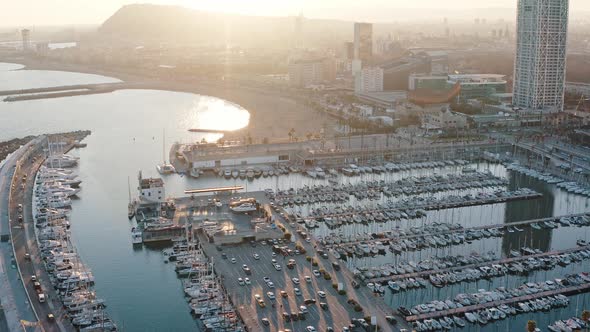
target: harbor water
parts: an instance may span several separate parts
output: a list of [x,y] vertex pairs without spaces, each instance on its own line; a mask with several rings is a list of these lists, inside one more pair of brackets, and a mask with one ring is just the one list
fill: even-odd
[[[93,133],[84,141],[88,147],[71,152],[81,157],[78,171],[82,190],[72,205],[71,225],[73,240],[85,264],[90,267],[96,279],[97,294],[106,301],[108,313],[124,331],[193,331],[198,327],[190,314],[181,287],[173,268],[164,263],[160,247],[150,246],[133,249],[129,230],[135,225],[127,219],[127,180],[129,176],[133,188],[137,182],[137,171],[142,170],[144,176],[158,176],[155,166],[164,160],[172,143],[217,139],[220,135],[187,132],[189,128],[231,130],[247,126],[249,113],[236,105],[216,98],[186,93],[149,90],[124,90],[106,94],[14,102],[0,102],[0,140],[37,134],[89,129]],[[428,212],[426,217],[408,222],[394,222],[364,226],[351,225],[335,231],[352,233],[384,231],[392,227],[421,226],[436,222],[451,222],[470,227],[589,211],[589,202],[586,197],[572,194],[527,176],[507,171],[503,166],[480,163],[472,166],[510,180],[507,189],[527,187],[542,193],[543,197],[539,199]],[[348,266],[374,266],[401,260],[417,261],[436,256],[463,255],[493,251],[497,257],[506,256],[511,250],[526,246],[547,251],[575,247],[577,239],[589,239],[588,228],[561,227],[554,230],[526,230],[522,232],[446,248],[428,249],[409,253],[348,259]],[[503,286],[515,287],[528,280],[535,281],[561,277],[565,274],[590,270],[588,261],[548,271],[533,272],[528,277],[511,276],[438,288],[431,287],[394,294],[386,291],[384,301],[394,309],[401,305],[408,307],[435,299],[451,298],[462,292],[466,293]],[[205,175],[198,179],[177,175],[164,176],[167,196],[182,195],[185,189],[233,185],[243,185],[247,191],[300,188],[306,185],[321,184],[329,185],[328,180],[314,180],[299,173],[276,177],[260,178],[252,181]],[[15,70],[19,65],[0,64],[0,90],[4,90],[118,81],[114,78],[74,73]],[[572,297],[568,307],[547,312],[521,315],[483,327],[468,326],[464,331],[524,331],[527,320],[534,319],[543,330],[556,319],[566,319],[590,308],[590,293]],[[410,170],[396,173],[368,174],[357,177],[339,177],[344,184],[378,179],[392,181],[407,177],[460,172],[460,166],[448,166],[443,168]],[[324,236],[333,231],[323,225],[313,231],[316,236]],[[456,191],[452,194],[474,193],[498,188]],[[346,204],[357,205],[363,203],[352,199]],[[163,135],[165,131],[165,156],[163,156]],[[449,192],[434,194],[441,197]]]

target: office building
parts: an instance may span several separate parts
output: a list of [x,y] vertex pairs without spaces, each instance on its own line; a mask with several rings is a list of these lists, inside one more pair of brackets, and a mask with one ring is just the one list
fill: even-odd
[[369,62],[372,57],[373,53],[373,28],[372,24],[368,23],[354,23],[354,58],[360,60],[365,64]]
[[566,48],[568,25],[569,0],[519,0],[517,11],[517,40],[514,72],[513,105],[526,109],[553,111],[561,111],[563,106],[566,60]]
[[383,77],[384,73],[382,68],[376,67],[366,67],[361,69],[359,73],[355,76],[355,93],[379,92],[383,91]]
[[25,53],[31,49],[30,38],[30,30],[28,29],[23,29],[22,31],[21,29],[22,43],[22,48]]

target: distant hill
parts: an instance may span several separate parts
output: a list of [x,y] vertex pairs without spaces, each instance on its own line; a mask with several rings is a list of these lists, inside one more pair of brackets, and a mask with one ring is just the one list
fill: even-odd
[[[176,6],[168,6],[144,4],[134,4],[122,7],[102,24],[98,31],[100,37],[124,41],[134,41],[138,43],[163,42],[191,43],[200,44],[225,44],[226,42],[254,47],[258,46],[282,48],[287,47],[292,43],[295,21],[295,17],[258,17],[206,12],[194,10]],[[333,43],[335,39],[352,38],[352,22],[321,20],[305,20],[304,33],[311,42],[324,42]]]

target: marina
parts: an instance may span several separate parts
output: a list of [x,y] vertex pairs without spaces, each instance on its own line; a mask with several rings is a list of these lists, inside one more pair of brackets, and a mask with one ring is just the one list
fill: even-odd
[[[370,326],[373,315],[381,331],[413,329],[398,309],[411,307],[437,299],[454,298],[458,293],[473,294],[479,289],[496,289],[502,282],[511,290],[524,282],[522,273],[495,273],[493,265],[520,263],[531,268],[527,277],[534,283],[584,272],[587,251],[583,245],[575,248],[577,241],[588,241],[585,194],[575,193],[585,185],[571,191],[536,176],[511,170],[512,160],[504,163],[482,161],[486,149],[495,153],[510,151],[510,147],[496,143],[450,144],[406,146],[388,143],[386,135],[351,138],[350,149],[346,137],[336,141],[342,150],[306,152],[286,163],[267,162],[248,164],[234,163],[191,169],[177,160],[174,145],[201,140],[203,133],[190,133],[193,123],[174,113],[170,122],[155,109],[134,112],[139,106],[129,102],[125,111],[116,107],[124,98],[153,100],[152,105],[164,105],[174,98],[156,91],[119,91],[97,96],[44,100],[52,107],[60,106],[68,122],[51,124],[51,130],[85,123],[94,132],[82,142],[88,147],[69,153],[78,158],[78,178],[61,181],[71,187],[62,191],[70,194],[70,242],[78,249],[80,272],[92,271],[94,296],[109,305],[100,310],[115,324],[129,330],[205,330],[208,326],[215,330],[303,330],[310,325],[319,329]],[[550,306],[557,294],[542,296],[547,311],[533,311],[476,327],[483,331],[506,331],[505,323],[523,327],[529,317],[544,326],[574,315],[590,302],[584,293],[565,291],[569,306]],[[140,168],[144,171],[143,179],[158,179],[165,190],[161,201],[151,205],[165,210],[138,207],[135,176]],[[148,111],[151,129],[113,126],[100,118],[120,115],[122,123],[142,115]],[[108,104],[84,114],[67,111],[77,107],[76,98]],[[366,267],[379,267],[380,275],[359,280],[355,266],[363,273]],[[430,260],[440,263],[422,271],[409,272],[410,262],[423,263]],[[393,294],[388,280],[406,283],[406,289]],[[168,159],[178,173],[156,171]],[[457,275],[471,268],[472,280],[449,277],[451,272]],[[452,321],[470,324],[464,314],[450,314]],[[11,110],[17,103],[0,104],[6,113],[21,116]],[[341,252],[363,243],[362,254]],[[38,130],[47,130],[39,124],[43,116],[38,120],[33,117],[30,124]],[[384,276],[382,267],[405,271]],[[75,322],[98,319],[88,312]],[[195,99],[181,94],[182,105],[193,103]],[[67,199],[46,201],[55,206],[67,203]],[[440,278],[442,287],[436,287],[428,276]],[[39,195],[49,195],[55,190],[48,185]],[[162,144],[171,153],[162,161]],[[112,175],[115,168],[126,174],[120,178]],[[160,141],[163,123],[166,128],[165,142]],[[462,259],[471,264],[447,266]],[[362,214],[366,219],[356,223],[353,216]],[[254,295],[259,295],[266,305],[263,309]],[[130,292],[139,286],[151,292]],[[260,205],[246,205],[251,197]],[[55,236],[54,231],[44,231],[43,236]],[[149,303],[162,303],[156,311]],[[520,257],[509,256],[512,251],[520,253]],[[10,135],[18,135],[18,125]],[[254,152],[265,147],[249,147]],[[479,251],[478,261],[471,254]]]

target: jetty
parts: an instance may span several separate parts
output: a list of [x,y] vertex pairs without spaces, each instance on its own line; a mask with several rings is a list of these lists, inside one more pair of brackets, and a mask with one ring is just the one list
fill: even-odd
[[590,291],[590,283],[586,283],[579,285],[573,286],[552,290],[541,292],[534,294],[516,297],[508,299],[488,302],[488,303],[466,306],[460,308],[437,311],[428,313],[408,316],[405,317],[405,321],[410,322],[427,319],[431,319],[440,317],[456,315],[462,315],[466,313],[480,310],[488,308],[497,307],[501,305],[508,305],[520,302],[528,301],[551,296],[560,295],[574,295]]
[[453,267],[442,269],[434,269],[411,273],[402,274],[376,278],[366,279],[365,282],[367,283],[371,282],[376,283],[384,283],[391,280],[392,281],[410,278],[422,277],[440,273],[453,272],[471,268],[478,268],[484,266],[507,264],[527,260],[533,258],[540,258],[578,252],[590,249],[590,246],[584,246],[555,251],[545,252],[537,254],[518,256],[520,257],[505,258],[497,260],[479,262],[479,263]]
[[419,238],[437,235],[441,235],[459,233],[465,233],[471,231],[490,229],[502,229],[517,226],[527,226],[534,223],[538,223],[548,221],[556,222],[563,218],[571,218],[588,216],[587,212],[586,213],[571,214],[560,216],[536,219],[527,220],[515,222],[498,224],[477,226],[465,228],[452,229],[447,231],[438,231],[435,233],[425,233],[406,235],[377,238],[366,240],[362,240],[346,242],[342,242],[338,244],[324,244],[325,247],[343,246],[360,244],[361,243],[370,244],[392,240],[398,240]]

